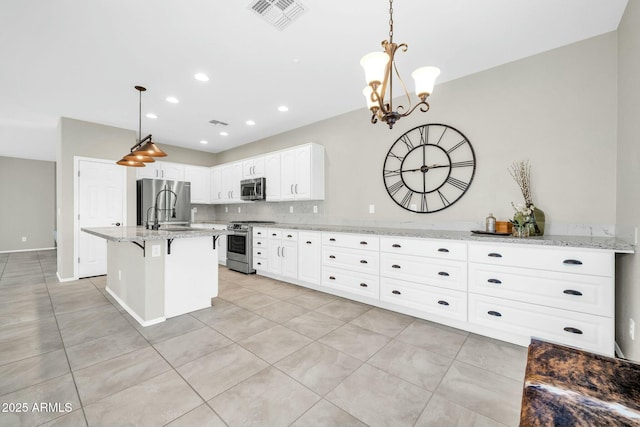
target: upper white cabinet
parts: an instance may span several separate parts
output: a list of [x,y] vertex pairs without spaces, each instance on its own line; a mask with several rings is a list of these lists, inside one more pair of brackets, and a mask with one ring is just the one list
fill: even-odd
[[153,163],[147,163],[145,167],[141,168],[137,168],[136,173],[138,179],[146,178],[174,180],[177,181],[185,181],[185,165],[176,163],[175,163],[157,161]]
[[210,167],[210,202],[215,204],[216,203],[221,203],[223,199],[222,180],[222,167],[218,166]]
[[237,163],[226,164],[221,167],[221,187],[222,201],[227,203],[236,202],[241,202],[240,191],[240,182],[242,178],[242,162],[235,162]]
[[210,168],[206,167],[194,166],[186,165],[184,168],[184,180],[191,183],[191,203],[209,204],[211,200],[211,194],[210,187],[211,183],[210,174]]
[[258,157],[247,159],[242,162],[242,178],[247,179],[265,177],[265,158],[264,156]]
[[281,200],[281,153],[272,153],[265,156],[265,167],[266,189],[266,201],[276,201]]
[[[324,147],[313,143],[309,143],[292,149],[281,151],[281,195],[280,200],[320,200],[324,199]],[[270,185],[267,181],[267,187]]]

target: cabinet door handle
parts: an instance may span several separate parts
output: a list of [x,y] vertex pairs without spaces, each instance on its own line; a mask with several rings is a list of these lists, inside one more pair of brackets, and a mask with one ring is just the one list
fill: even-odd
[[369,286],[365,283],[360,283],[360,286],[363,287],[367,287]]
[[438,303],[439,304],[444,306],[448,306],[450,305],[447,301],[443,300],[439,300]]
[[329,241],[334,242],[337,240],[334,238],[330,238]]
[[330,259],[334,259],[337,258],[333,255],[330,255],[329,257]]
[[496,311],[490,310],[492,311],[488,311],[487,313],[492,316],[497,317],[502,317],[502,314]]
[[292,235],[288,234],[287,237],[288,238],[292,238]]
[[580,291],[569,289],[565,290],[562,292],[565,294],[577,296],[581,296],[583,295]]
[[295,193],[298,194],[298,184],[295,184]]
[[273,235],[274,237],[278,235],[276,233],[272,233],[272,237]]
[[447,248],[439,248],[438,251],[439,252],[447,253],[450,252]]
[[564,331],[571,333],[581,335],[579,334],[583,334],[583,332],[579,329],[572,327],[563,327]]
[[337,279],[333,276],[329,276],[329,279],[331,280],[335,280]]
[[360,245],[366,245],[369,244],[365,241],[362,241],[361,240]]
[[262,253],[261,252],[257,252],[257,255],[262,255]]
[[312,242],[310,241],[306,241],[306,244],[312,244]]
[[255,243],[258,245],[261,245],[261,242],[259,241]]
[[503,256],[499,253],[497,253],[491,252],[493,253],[489,253],[488,256],[491,257],[497,258],[501,258]]
[[438,275],[447,277],[451,275],[447,272],[439,272]]
[[360,263],[363,264],[367,264],[369,263],[365,260],[360,260]]
[[257,262],[257,265],[262,265],[261,262]]
[[580,265],[584,264],[579,260],[573,259],[567,259],[563,261],[563,264],[570,265]]
[[487,280],[488,283],[497,284],[502,284],[501,280],[492,278]]
[[401,245],[399,244],[393,244],[392,247],[395,248],[401,248]]
[[280,257],[280,246],[278,246],[277,251],[277,256]]
[[281,252],[283,259],[285,256],[284,251],[285,247],[283,247],[281,248]]
[[397,290],[393,290],[392,293],[397,295],[401,295],[401,292]]
[[395,264],[391,266],[393,267],[391,268],[400,269],[401,267],[402,266]]

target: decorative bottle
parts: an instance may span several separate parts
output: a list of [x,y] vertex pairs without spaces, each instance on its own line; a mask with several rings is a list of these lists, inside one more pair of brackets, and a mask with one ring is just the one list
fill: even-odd
[[496,231],[496,219],[491,212],[489,215],[486,219],[486,232],[493,233],[497,232]]

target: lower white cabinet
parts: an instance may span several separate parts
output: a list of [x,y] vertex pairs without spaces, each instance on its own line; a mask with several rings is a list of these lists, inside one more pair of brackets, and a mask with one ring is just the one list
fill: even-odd
[[298,279],[303,282],[318,285],[321,283],[321,270],[322,260],[321,233],[317,232],[302,231],[298,233]]
[[[298,276],[298,235],[297,231],[285,230],[267,229],[267,255],[266,253],[267,265],[264,269],[272,274],[295,280]],[[257,263],[254,260],[254,265]]]
[[379,299],[379,276],[377,275],[350,271],[346,269],[334,268],[325,265],[322,269],[322,285],[327,287],[333,289],[370,298]]
[[[222,265],[226,265],[227,253],[227,235],[222,235],[217,238],[216,242],[216,246],[218,253],[218,263]],[[195,223],[190,226],[194,228],[211,228],[215,230],[227,230],[227,224],[200,223]]]

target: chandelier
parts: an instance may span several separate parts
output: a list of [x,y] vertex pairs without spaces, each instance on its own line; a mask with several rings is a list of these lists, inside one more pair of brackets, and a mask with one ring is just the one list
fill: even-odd
[[[381,44],[385,52],[373,52],[362,57],[360,63],[365,71],[365,76],[368,86],[362,91],[367,101],[367,107],[372,111],[371,123],[376,123],[380,120],[386,123],[391,130],[394,124],[401,118],[410,115],[416,108],[420,107],[420,111],[427,112],[430,107],[426,100],[428,96],[432,93],[435,82],[441,71],[437,68],[430,66],[418,68],[412,74],[415,84],[415,90],[420,102],[412,107],[411,98],[401,77],[396,66],[394,56],[397,50],[407,51],[407,44],[399,44],[393,43],[393,0],[389,0],[389,40],[384,40]],[[409,104],[407,108],[399,104],[394,111],[393,104],[393,76],[394,72],[400,81]]]
[[142,92],[146,91],[146,88],[139,86],[135,86],[135,89],[139,91],[139,125],[138,142],[130,149],[130,153],[126,155],[116,163],[120,165],[132,167],[144,167],[146,163],[155,162],[154,157],[164,157],[168,155],[152,142],[152,135],[150,134],[142,140],[141,137],[141,98]]

